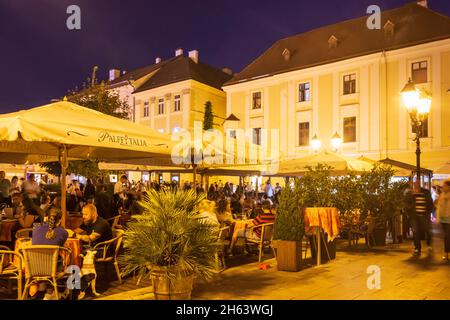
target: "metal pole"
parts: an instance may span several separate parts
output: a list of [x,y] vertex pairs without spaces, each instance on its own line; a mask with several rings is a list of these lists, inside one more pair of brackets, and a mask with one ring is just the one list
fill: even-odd
[[317,266],[320,266],[321,264],[321,239],[320,235],[321,231],[321,227],[319,225],[317,228]]
[[193,164],[193,187],[195,191],[196,192],[197,192],[196,183],[197,166],[196,164]]
[[66,170],[68,166],[67,159],[67,151],[65,146],[63,146],[63,147],[60,151],[60,155],[61,173],[62,177],[61,178],[61,203],[62,219],[61,221],[62,227],[66,227],[66,217],[67,213],[66,204]]
[[421,184],[421,164],[420,157],[421,153],[420,142],[420,135],[416,140],[416,159],[417,169],[416,167],[417,175],[417,191],[420,192]]

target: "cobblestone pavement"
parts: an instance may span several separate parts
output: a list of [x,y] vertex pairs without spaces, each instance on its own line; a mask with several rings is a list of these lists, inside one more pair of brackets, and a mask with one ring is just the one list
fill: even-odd
[[[231,266],[217,277],[213,282],[198,284],[194,288],[193,299],[241,300],[333,300],[337,299],[348,300],[397,300],[450,299],[450,263],[441,260],[443,241],[435,234],[433,253],[429,254],[426,249],[421,257],[412,257],[413,248],[412,241],[379,248],[366,249],[363,241],[356,247],[348,248],[348,243],[341,240],[338,244],[338,250],[336,260],[318,267],[305,264],[305,269],[295,273],[277,271],[275,259],[264,260],[272,267],[268,270],[259,270],[259,264],[253,256],[248,264],[242,264],[242,257],[236,257],[230,262]],[[368,290],[367,282],[369,275],[366,269],[372,265],[380,266],[381,274],[381,290]]]

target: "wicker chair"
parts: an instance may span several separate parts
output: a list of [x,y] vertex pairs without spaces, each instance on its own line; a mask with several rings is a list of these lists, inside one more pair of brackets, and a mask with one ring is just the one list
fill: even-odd
[[246,229],[246,235],[248,230],[253,231],[259,228],[261,229],[261,235],[259,239],[246,238],[246,246],[256,246],[259,251],[259,262],[261,262],[264,253],[264,249],[268,247],[272,249],[275,256],[276,254],[272,241],[273,239],[273,231],[274,223],[267,223],[265,224],[257,225]]
[[106,219],[111,225],[111,227],[113,230],[116,229],[122,229],[122,227],[119,223],[121,216],[122,215],[116,215],[116,216]]
[[[23,253],[25,269],[25,276],[26,280],[23,295],[23,299],[26,299],[28,295],[28,291],[31,285],[38,282],[43,281],[49,282],[53,286],[56,297],[59,298],[58,293],[57,280],[66,276],[66,271],[58,272],[58,260],[59,254],[63,251],[65,251],[66,257],[70,257],[71,251],[70,249],[63,247],[44,245],[34,245],[20,249]],[[64,271],[67,264],[67,259],[65,259],[63,269]]]
[[26,238],[30,239],[32,238],[32,234],[33,228],[23,228],[18,230],[15,235],[16,239],[22,238]]
[[[95,258],[95,262],[106,263],[113,262],[118,279],[120,284],[122,281],[118,261],[118,257],[124,234],[124,231],[120,229],[113,230],[114,237],[113,239],[96,244],[92,250],[97,251],[97,257]],[[110,249],[113,247],[114,251]]]
[[230,227],[228,226],[220,229],[218,235],[218,247],[215,253],[216,271],[220,272],[226,269],[226,266],[225,259],[227,247],[230,245],[230,241],[226,239],[227,237],[230,233]]
[[8,281],[8,289],[10,289],[12,279],[17,281],[17,288],[18,300],[22,300],[22,272],[23,260],[22,256],[18,253],[10,250],[7,246],[0,246],[0,278],[7,279]]

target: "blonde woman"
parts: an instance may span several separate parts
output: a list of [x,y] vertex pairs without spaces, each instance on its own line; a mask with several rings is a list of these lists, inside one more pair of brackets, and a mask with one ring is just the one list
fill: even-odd
[[204,222],[211,225],[219,227],[221,225],[220,224],[214,211],[215,207],[215,202],[213,201],[206,200],[202,200],[199,205],[198,207],[199,213]]
[[442,258],[445,262],[449,260],[450,246],[450,180],[445,181],[442,189],[442,193],[439,197],[437,204],[437,220],[442,226],[444,234],[444,254]]

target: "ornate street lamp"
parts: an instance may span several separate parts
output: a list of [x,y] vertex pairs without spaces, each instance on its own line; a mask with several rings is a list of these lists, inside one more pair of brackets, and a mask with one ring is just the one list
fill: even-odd
[[315,134],[312,139],[310,143],[311,146],[315,152],[318,152],[321,146],[321,141],[318,139],[317,134]]
[[332,137],[331,140],[332,145],[334,152],[337,152],[339,149],[342,143],[342,139],[338,133],[337,131]]
[[405,86],[401,93],[404,103],[407,109],[410,116],[412,127],[415,134],[414,140],[416,143],[416,165],[417,181],[416,190],[420,192],[421,180],[421,172],[420,157],[421,153],[420,144],[420,140],[423,134],[422,129],[422,123],[426,120],[431,108],[431,98],[429,94],[423,91],[418,90],[410,78],[408,82]]

